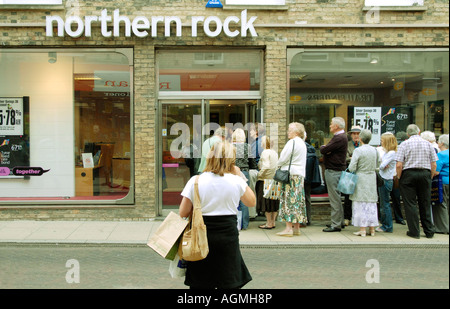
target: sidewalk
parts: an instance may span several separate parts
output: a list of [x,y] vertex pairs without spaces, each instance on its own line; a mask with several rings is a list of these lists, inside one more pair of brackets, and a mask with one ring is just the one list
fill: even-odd
[[[162,222],[162,218],[157,218],[152,221],[0,221],[0,244],[93,244],[97,245],[106,244],[146,245],[149,238]],[[406,236],[407,226],[394,224],[394,233],[376,233],[375,237],[368,236],[364,237],[352,235],[360,228],[352,226],[348,226],[340,232],[326,233],[322,231],[326,222],[317,222],[305,228],[301,228],[302,236],[282,237],[274,235],[285,227],[283,223],[277,221],[277,228],[270,230],[262,230],[257,227],[265,222],[257,220],[250,222],[249,229],[240,232],[240,244],[244,246],[326,246],[352,245],[361,246],[367,245],[371,246],[388,245],[430,245],[449,246],[449,235],[435,234],[434,238],[428,240],[423,233],[420,239],[414,239]]]

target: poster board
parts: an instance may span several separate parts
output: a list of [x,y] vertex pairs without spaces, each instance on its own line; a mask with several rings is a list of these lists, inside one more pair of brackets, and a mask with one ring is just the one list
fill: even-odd
[[30,161],[29,127],[29,97],[0,97],[0,179],[7,178],[28,178],[28,176],[15,176],[12,170],[16,167],[30,167]]
[[368,129],[372,134],[372,138],[370,142],[370,145],[376,146],[380,145],[381,139],[381,107],[354,107],[354,125],[360,126],[362,130],[363,129]]
[[412,107],[397,107],[386,106],[382,107],[354,107],[354,125],[358,125],[363,129],[369,129],[372,133],[372,137],[370,145],[377,146],[381,144],[381,135],[386,132],[390,132],[395,135],[400,131],[406,132],[406,128],[411,122],[413,114]]

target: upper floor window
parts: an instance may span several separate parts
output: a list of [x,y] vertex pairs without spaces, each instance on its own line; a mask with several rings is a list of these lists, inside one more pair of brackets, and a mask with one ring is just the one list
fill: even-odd
[[365,6],[423,6],[424,4],[424,0],[365,0]]

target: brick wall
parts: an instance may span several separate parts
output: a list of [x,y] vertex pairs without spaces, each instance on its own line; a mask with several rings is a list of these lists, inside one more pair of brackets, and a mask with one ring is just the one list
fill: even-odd
[[[188,48],[194,46],[211,48],[230,47],[259,47],[265,50],[264,85],[263,102],[266,122],[278,122],[279,146],[280,151],[286,140],[287,65],[286,50],[290,47],[449,47],[448,27],[423,27],[409,28],[400,26],[404,24],[448,24],[449,5],[447,0],[426,0],[427,11],[417,12],[395,11],[381,11],[379,24],[398,24],[398,28],[386,27],[377,28],[339,27],[335,24],[366,24],[366,13],[363,9],[364,0],[311,0],[287,1],[289,11],[249,11],[248,16],[259,16],[255,23],[258,38],[227,38],[223,34],[216,38],[206,37],[201,29],[197,38],[190,37],[190,28],[183,27],[183,37],[164,38],[161,28],[157,38],[103,38],[98,28],[94,28],[92,38],[45,37],[45,17],[51,15],[63,16],[74,11],[78,15],[100,15],[101,9],[108,9],[110,15],[115,8],[131,19],[137,16],[179,16],[184,23],[189,23],[192,16],[218,16],[223,20],[230,15],[240,16],[240,10],[205,9],[205,0],[142,0],[130,1],[118,0],[113,1],[77,1],[65,2],[66,7],[59,10],[44,9],[36,10],[9,8],[0,10],[0,48],[57,47],[132,47],[134,51],[134,99],[135,205],[126,207],[89,205],[78,206],[62,206],[36,205],[32,208],[20,206],[0,207],[0,220],[32,219],[41,220],[143,220],[157,216],[157,206],[158,186],[155,168],[158,148],[156,144],[156,120],[155,49],[167,47]],[[279,24],[304,24],[330,24],[330,27],[287,27]],[[330,216],[326,205],[317,208],[317,216]],[[278,26],[263,26],[269,24]]]

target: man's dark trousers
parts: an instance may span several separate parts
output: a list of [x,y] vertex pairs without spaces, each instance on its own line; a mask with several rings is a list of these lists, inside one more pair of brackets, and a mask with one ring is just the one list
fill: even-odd
[[427,237],[432,237],[435,231],[431,213],[431,174],[430,170],[424,169],[407,169],[402,172],[400,180],[400,189],[405,209],[407,223],[410,235],[416,237],[420,236],[419,216],[424,231]]

